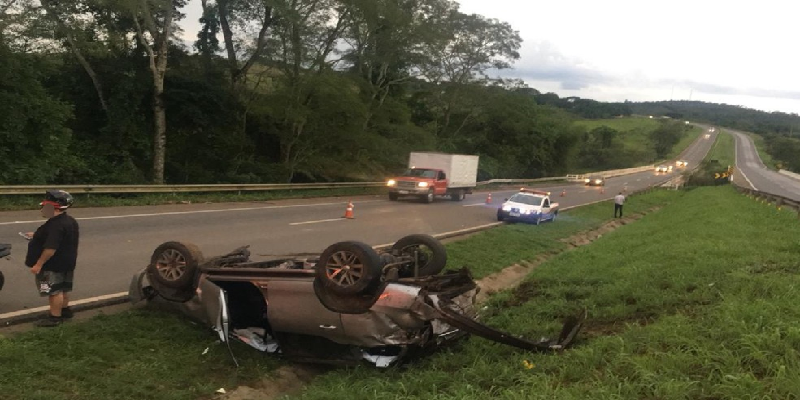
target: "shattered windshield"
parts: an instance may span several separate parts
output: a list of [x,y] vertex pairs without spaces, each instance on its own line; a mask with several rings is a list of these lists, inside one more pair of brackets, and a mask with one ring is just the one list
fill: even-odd
[[528,205],[537,206],[541,206],[544,199],[544,197],[540,196],[533,195],[520,193],[517,193],[510,198],[509,201]]
[[435,178],[438,175],[436,170],[417,168],[415,169],[407,169],[403,175],[405,177]]

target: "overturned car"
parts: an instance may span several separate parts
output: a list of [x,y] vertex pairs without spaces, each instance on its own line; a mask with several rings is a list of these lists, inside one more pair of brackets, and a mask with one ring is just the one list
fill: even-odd
[[429,235],[410,235],[400,239],[388,250],[380,253],[364,243],[353,241],[336,242],[318,255],[283,258],[264,261],[251,261],[248,246],[241,247],[225,255],[206,259],[195,245],[167,241],[156,248],[147,267],[132,278],[129,296],[134,303],[145,302],[178,310],[215,330],[222,341],[239,340],[261,351],[280,354],[291,360],[328,363],[356,363],[366,360],[380,367],[387,367],[409,356],[471,333],[504,344],[532,351],[552,351],[562,349],[572,343],[582,325],[585,314],[567,319],[558,338],[531,341],[498,331],[478,322],[475,301],[479,289],[467,269],[443,271],[447,261],[446,249],[439,241]]

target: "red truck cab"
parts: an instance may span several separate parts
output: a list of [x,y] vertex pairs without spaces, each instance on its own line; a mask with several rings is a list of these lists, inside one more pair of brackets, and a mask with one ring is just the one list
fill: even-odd
[[446,174],[442,169],[424,168],[409,168],[402,174],[396,177],[391,178],[386,182],[389,189],[389,199],[393,201],[398,199],[399,196],[416,196],[421,198],[428,203],[433,202],[434,196],[441,196],[448,193],[448,179]]

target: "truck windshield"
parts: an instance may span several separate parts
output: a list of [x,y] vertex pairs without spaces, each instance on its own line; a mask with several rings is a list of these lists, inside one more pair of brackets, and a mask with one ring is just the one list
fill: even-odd
[[539,206],[543,203],[544,197],[537,196],[528,194],[517,193],[509,198],[509,201],[528,205]]
[[407,169],[402,176],[407,177],[435,178],[436,178],[437,174],[437,170],[418,168],[413,169]]

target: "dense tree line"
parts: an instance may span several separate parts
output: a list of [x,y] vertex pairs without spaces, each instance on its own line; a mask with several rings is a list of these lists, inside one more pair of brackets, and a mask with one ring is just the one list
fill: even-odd
[[[380,179],[404,165],[410,151],[433,150],[481,155],[480,177],[535,177],[567,173],[572,168],[611,168],[641,161],[612,155],[620,143],[606,132],[587,132],[571,123],[577,116],[604,117],[630,114],[627,107],[541,93],[517,81],[490,78],[488,72],[508,68],[519,58],[520,36],[507,23],[461,12],[452,0],[202,0],[202,26],[194,43],[187,45],[178,39],[185,0],[0,0],[0,184],[73,183],[139,183],[296,182],[313,180]],[[604,154],[595,153],[598,139]]]

